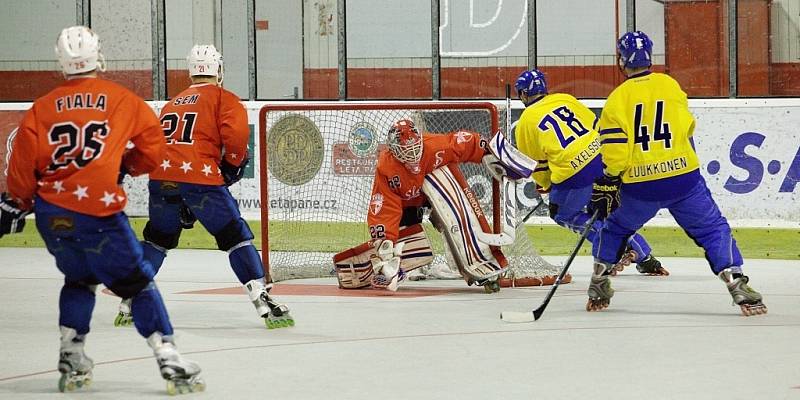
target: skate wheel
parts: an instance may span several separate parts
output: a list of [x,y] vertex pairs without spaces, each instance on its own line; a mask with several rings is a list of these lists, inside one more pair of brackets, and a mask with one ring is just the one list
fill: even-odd
[[758,315],[767,314],[768,311],[766,306],[763,304],[757,304],[753,305],[747,304],[741,304],[740,307],[743,315],[748,317]]
[[500,291],[500,286],[499,282],[495,281],[491,282],[488,282],[483,285],[484,291],[488,294],[496,293]]
[[172,396],[180,394],[184,394],[196,392],[200,392],[204,391],[206,387],[204,382],[202,379],[198,379],[192,382],[186,381],[179,381],[167,380],[167,391],[168,395]]
[[608,308],[610,304],[610,300],[592,299],[587,300],[586,309],[587,312],[598,311]]
[[129,327],[133,325],[132,315],[128,314],[124,314],[120,312],[116,317],[114,321],[114,326],[117,327]]
[[80,375],[76,376],[69,373],[65,373],[67,374],[62,374],[59,380],[58,387],[60,392],[71,392],[80,389],[89,387],[92,381],[90,377],[82,376]]
[[59,391],[63,393],[64,392],[69,390],[67,387],[69,386],[67,382],[67,376],[63,373],[60,378],[58,383],[58,387]]
[[288,327],[292,327],[296,324],[293,319],[289,318],[274,319],[266,318],[265,320],[265,324],[268,329],[276,329]]

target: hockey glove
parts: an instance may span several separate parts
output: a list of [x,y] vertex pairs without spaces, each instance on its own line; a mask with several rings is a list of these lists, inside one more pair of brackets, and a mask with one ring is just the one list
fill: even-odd
[[25,218],[31,211],[25,211],[20,209],[16,202],[12,200],[6,192],[0,194],[0,238],[5,234],[18,233],[24,229],[25,223]]
[[483,156],[482,161],[494,178],[499,181],[505,176],[512,180],[518,180],[528,178],[524,173],[509,167],[502,162],[495,156],[492,154],[487,154]]
[[220,170],[226,186],[230,186],[234,184],[239,181],[243,177],[245,168],[249,162],[249,157],[245,157],[241,164],[239,166],[235,166],[229,163],[223,158],[220,166]]
[[619,177],[612,177],[605,175],[594,182],[593,187],[590,204],[590,212],[598,212],[598,219],[605,219],[620,205],[619,191],[621,180]]

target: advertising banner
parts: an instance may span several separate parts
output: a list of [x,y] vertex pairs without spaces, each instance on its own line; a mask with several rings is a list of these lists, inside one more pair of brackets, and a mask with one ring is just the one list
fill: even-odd
[[[715,199],[727,218],[734,221],[751,221],[750,226],[800,226],[800,103],[792,99],[753,101],[741,100],[691,100],[690,105],[696,118],[695,143],[701,162],[701,170]],[[299,118],[280,121],[284,126],[270,127],[277,134],[268,141],[269,151],[270,189],[283,194],[279,197],[271,197],[268,205],[271,216],[278,220],[303,218],[312,210],[335,219],[358,220],[367,208],[377,152],[382,146],[388,127],[355,121],[336,129]],[[243,180],[230,188],[246,218],[257,220],[260,216],[261,201],[259,176],[258,117],[262,102],[245,102],[251,126],[251,161]],[[13,132],[31,103],[3,104],[0,108],[0,171],[5,171]],[[129,178],[124,182],[130,198],[126,212],[132,216],[147,216],[146,178]],[[465,175],[479,197],[488,198],[490,191],[489,179],[466,170]],[[536,193],[531,184],[520,188],[518,197],[523,206],[529,207],[535,204]],[[603,102],[587,101],[588,105],[598,111]],[[149,102],[157,113],[164,102]],[[5,178],[0,180],[0,191],[5,190]],[[357,210],[355,215],[344,215],[345,210]]]

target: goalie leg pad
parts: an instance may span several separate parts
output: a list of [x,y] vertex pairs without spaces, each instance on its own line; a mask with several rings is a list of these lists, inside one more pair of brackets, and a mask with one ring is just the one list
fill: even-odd
[[477,230],[489,233],[489,225],[474,195],[467,186],[460,172],[457,168],[440,168],[427,175],[422,189],[433,207],[432,220],[435,226],[442,234],[462,275],[469,284],[474,282],[481,284],[495,280],[505,269],[507,263],[503,254],[499,250],[477,240],[475,234]]
[[429,264],[433,261],[433,253],[430,241],[420,223],[401,229],[399,233],[398,245],[402,243],[403,247],[400,257],[401,258],[400,267],[406,273]]
[[377,256],[374,247],[368,242],[360,245],[343,251],[334,255],[333,258],[334,268],[336,273],[340,288],[345,289],[357,289],[367,287],[371,285],[373,270],[370,259]]
[[[339,283],[339,287],[345,289],[357,289],[370,286],[373,279],[374,272],[371,260],[379,257],[375,247],[368,242],[341,252],[333,256],[334,267]],[[420,223],[400,229],[398,243],[403,246],[400,256],[400,269],[405,273],[431,263],[433,259],[433,254],[430,242]]]

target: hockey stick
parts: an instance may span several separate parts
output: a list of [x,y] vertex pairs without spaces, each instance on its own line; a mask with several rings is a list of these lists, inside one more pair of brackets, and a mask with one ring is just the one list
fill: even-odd
[[540,199],[537,205],[530,211],[528,213],[523,219],[521,223],[526,223],[529,218],[533,216],[533,215],[541,206],[545,204],[544,198],[540,198]]
[[563,279],[571,265],[571,264],[581,247],[598,216],[596,211],[587,224],[579,239],[575,248],[572,252],[567,261],[546,297],[539,307],[530,312],[525,312],[503,311],[500,316],[501,320],[512,323],[531,322],[538,320],[540,318]]

